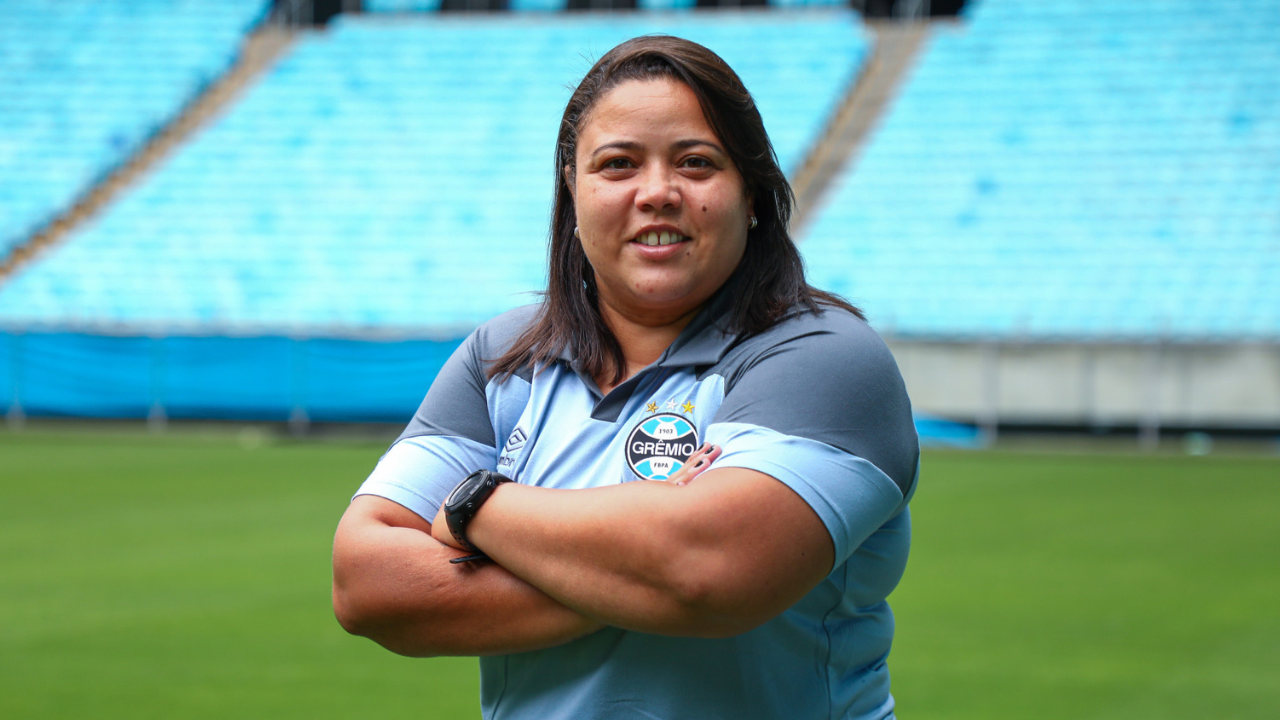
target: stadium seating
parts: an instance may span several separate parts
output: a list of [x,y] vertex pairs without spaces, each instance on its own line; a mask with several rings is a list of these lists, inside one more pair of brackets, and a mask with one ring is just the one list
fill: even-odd
[[231,65],[243,34],[263,16],[271,0],[26,0],[0,3],[0,223],[0,259],[138,149],[210,81]]
[[374,333],[456,338],[497,312],[528,302],[543,283],[556,130],[570,87],[606,49],[633,35],[662,30],[695,39],[721,52],[755,93],[784,167],[796,168],[856,73],[868,45],[851,12],[590,16],[413,17],[338,19],[327,32],[310,34],[231,110],[97,219],[0,288],[0,326],[158,328],[166,332],[284,332],[311,335]]
[[968,9],[966,24],[939,28],[895,103],[854,164],[837,181],[801,243],[813,280],[864,305],[876,327],[903,337],[1106,340],[1110,339],[1239,340],[1280,338],[1280,41],[1280,1],[1111,0],[985,0]]
[[[441,0],[365,0],[362,10],[367,13],[389,13],[434,12],[440,10],[442,4]],[[509,9],[513,11],[560,11],[566,9],[568,0],[509,0]]]
[[[442,0],[364,0],[363,11],[370,13],[387,13],[432,12],[441,10]],[[564,11],[568,6],[568,0],[509,0],[509,9],[516,12],[533,11]],[[678,10],[693,10],[696,6],[697,0],[637,0],[636,5],[638,9],[663,11]],[[846,7],[850,4],[845,0],[768,0],[768,5],[774,7]]]

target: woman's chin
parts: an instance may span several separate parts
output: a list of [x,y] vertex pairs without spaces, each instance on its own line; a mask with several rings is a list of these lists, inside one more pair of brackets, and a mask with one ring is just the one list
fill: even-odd
[[[624,314],[636,317],[651,317],[658,320],[669,319],[673,321],[701,307],[715,290],[710,292],[696,284],[686,282],[672,283],[655,283],[649,285],[639,284],[625,298],[617,298],[625,307]],[[610,304],[616,306],[620,303],[606,300]]]

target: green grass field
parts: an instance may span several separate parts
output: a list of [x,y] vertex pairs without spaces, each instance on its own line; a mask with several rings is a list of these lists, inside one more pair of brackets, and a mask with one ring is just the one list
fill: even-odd
[[[405,660],[340,630],[329,609],[329,553],[333,528],[351,493],[381,454],[381,443],[239,442],[233,434],[26,431],[0,435],[0,718],[478,718],[477,663],[472,659]],[[891,599],[898,616],[898,638],[890,664],[901,718],[1275,718],[1280,711],[1280,460],[1273,457],[1202,457],[932,452],[923,458],[923,483],[913,505],[916,534],[908,576]]]

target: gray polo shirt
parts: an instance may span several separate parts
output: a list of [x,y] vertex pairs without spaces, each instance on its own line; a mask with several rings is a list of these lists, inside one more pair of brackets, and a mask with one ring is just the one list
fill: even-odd
[[489,719],[544,720],[594,718],[732,719],[887,718],[894,716],[886,661],[893,634],[893,617],[885,599],[902,577],[910,541],[909,501],[918,477],[918,445],[906,391],[892,355],[867,323],[840,309],[796,313],[762,334],[746,337],[724,330],[725,294],[710,303],[655,363],[603,396],[592,379],[580,373],[568,352],[541,372],[490,380],[484,371],[532,321],[538,306],[515,309],[476,329],[444,366],[411,423],[357,493],[384,496],[431,521],[452,486],[474,469],[498,470],[522,483],[554,488],[582,488],[670,476],[703,441],[722,446],[724,452],[712,467],[743,467],[766,473],[787,485],[810,505],[828,529],[836,553],[832,572],[798,603],[760,627],[728,639],[678,638],[608,628],[556,648],[481,659],[482,713]]

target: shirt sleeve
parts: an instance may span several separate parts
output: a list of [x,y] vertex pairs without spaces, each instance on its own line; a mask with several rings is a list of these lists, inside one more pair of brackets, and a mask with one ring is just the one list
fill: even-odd
[[805,500],[825,524],[835,548],[835,567],[843,563],[872,533],[904,508],[918,478],[918,444],[905,387],[889,349],[863,321],[833,308],[820,322],[810,319],[791,332],[760,344],[728,379],[725,398],[707,432],[706,440],[724,448],[716,467],[741,467],[763,472],[783,482]]
[[462,438],[439,436],[423,436],[403,439],[396,442],[381,459],[371,474],[357,491],[356,495],[376,495],[393,501],[415,512],[428,522],[432,522],[448,494],[464,477],[478,469],[496,470],[496,457],[493,448]]
[[475,470],[496,468],[496,441],[486,390],[487,382],[481,357],[481,330],[466,339],[444,365],[406,429],[382,458],[355,495],[378,495],[404,506],[431,522],[447,495],[459,481]]

